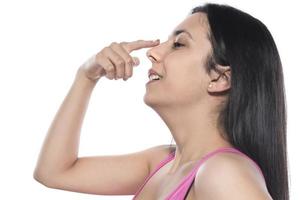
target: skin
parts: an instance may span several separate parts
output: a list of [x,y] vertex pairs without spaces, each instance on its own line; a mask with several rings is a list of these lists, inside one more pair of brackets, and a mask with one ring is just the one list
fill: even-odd
[[[205,14],[200,13],[196,13],[189,16],[174,29],[176,30],[185,29],[192,35],[191,39],[188,34],[183,32],[176,36],[172,35],[168,40],[152,48],[147,51],[147,56],[153,64],[152,68],[162,75],[163,79],[153,83],[148,84],[146,88],[146,93],[144,97],[144,102],[158,113],[170,130],[177,145],[175,158],[170,172],[174,172],[179,168],[186,163],[194,160],[198,160],[205,154],[219,147],[231,147],[231,144],[221,137],[221,130],[217,127],[218,107],[226,100],[227,96],[216,96],[211,94],[228,90],[230,87],[230,66],[217,66],[222,71],[226,73],[216,81],[212,81],[220,75],[214,71],[209,74],[205,73],[204,63],[212,48],[207,36],[209,30]],[[178,42],[184,45],[175,49],[171,48],[174,42]]]
[[[187,29],[194,39],[190,39],[186,33],[171,37],[165,42],[140,40],[131,42],[112,43],[86,61],[78,70],[73,84],[50,127],[44,142],[34,174],[34,178],[48,187],[93,194],[133,194],[149,172],[149,166],[156,166],[155,158],[169,153],[166,149],[160,146],[131,154],[115,156],[99,156],[78,158],[78,146],[81,126],[92,91],[99,79],[104,76],[109,79],[121,79],[126,80],[132,76],[134,66],[139,64],[138,58],[129,56],[132,51],[144,48],[151,48],[147,53],[148,58],[153,62],[153,67],[159,74],[163,75],[163,79],[147,85],[144,101],[159,114],[170,130],[177,144],[175,159],[151,178],[154,185],[148,187],[152,193],[140,197],[144,199],[153,199],[153,194],[162,198],[167,191],[168,187],[161,187],[164,191],[154,190],[165,181],[173,187],[175,183],[175,179],[184,175],[180,170],[192,163],[199,160],[203,155],[219,147],[226,147],[231,146],[221,135],[222,131],[217,126],[216,121],[219,112],[218,108],[225,102],[227,97],[213,95],[230,89],[230,66],[216,66],[223,76],[216,72],[206,73],[204,69],[204,62],[211,49],[207,36],[208,31],[207,20],[205,14],[197,13],[186,18],[175,30],[182,29]],[[262,181],[252,165],[240,156],[225,154],[215,156],[207,161],[198,172],[195,179],[195,183],[187,199],[247,199],[270,199],[263,196],[267,193]],[[173,43],[177,40],[185,45],[176,49],[172,48]],[[240,186],[238,194],[236,191],[236,185]],[[115,187],[116,182],[124,184]],[[260,184],[262,187],[253,187]],[[226,191],[221,189],[226,187]],[[134,176],[130,173],[134,172]]]
[[[225,147],[232,147],[224,135],[223,129],[218,126],[217,121],[218,116],[222,107],[226,103],[227,97],[226,93],[230,88],[231,71],[229,66],[216,66],[217,70],[209,73],[205,72],[205,65],[207,57],[212,53],[212,47],[208,37],[209,32],[210,32],[206,14],[202,13],[196,13],[189,16],[174,29],[173,33],[177,30],[186,30],[188,33],[172,34],[168,40],[152,48],[147,51],[147,56],[153,64],[152,68],[164,77],[161,80],[148,84],[146,88],[146,93],[144,97],[144,102],[154,110],[162,119],[168,127],[176,143],[175,159],[169,163],[166,174],[180,174],[180,170],[189,164],[194,163],[199,160],[206,154],[218,148]],[[196,174],[195,180],[187,199],[257,199],[272,199],[268,192],[264,181],[253,164],[248,160],[240,156],[228,153],[216,155],[205,162]],[[173,42],[178,42],[182,45],[172,48]],[[214,95],[222,92],[226,95]]]

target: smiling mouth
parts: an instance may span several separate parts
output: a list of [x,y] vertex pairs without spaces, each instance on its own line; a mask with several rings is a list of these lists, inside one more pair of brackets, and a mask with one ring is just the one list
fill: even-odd
[[156,74],[154,75],[155,74],[149,76],[149,82],[148,80],[147,85],[148,83],[157,82],[161,80],[162,78],[162,77]]
[[155,80],[159,80],[163,78],[159,75],[157,74],[151,74],[149,77],[149,79],[150,81]]

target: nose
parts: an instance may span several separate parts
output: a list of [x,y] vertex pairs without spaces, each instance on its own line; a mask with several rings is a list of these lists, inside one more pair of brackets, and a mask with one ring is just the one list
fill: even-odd
[[147,55],[148,59],[152,62],[157,62],[157,60],[152,54],[152,52],[148,51],[147,50]]
[[161,45],[156,45],[158,46],[153,47],[146,52],[146,55],[148,58],[152,63],[156,62],[160,62],[161,61],[161,57],[159,53],[159,46]]

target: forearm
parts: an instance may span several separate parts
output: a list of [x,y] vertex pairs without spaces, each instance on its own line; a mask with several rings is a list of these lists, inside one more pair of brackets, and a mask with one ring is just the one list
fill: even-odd
[[96,83],[86,78],[83,73],[79,73],[79,70],[75,77],[75,79],[67,95],[63,101],[52,122],[49,128],[41,150],[34,174],[35,177],[42,176],[50,176],[59,173],[68,168],[77,160],[78,156],[79,141],[81,128],[91,94]]

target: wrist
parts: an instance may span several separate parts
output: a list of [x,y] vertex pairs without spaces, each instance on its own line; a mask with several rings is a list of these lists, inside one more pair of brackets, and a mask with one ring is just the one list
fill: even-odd
[[97,83],[100,78],[99,79],[95,79],[93,80],[88,77],[85,70],[81,68],[79,68],[77,72],[75,77],[76,81],[77,81],[81,82],[79,83],[88,87],[94,87]]

